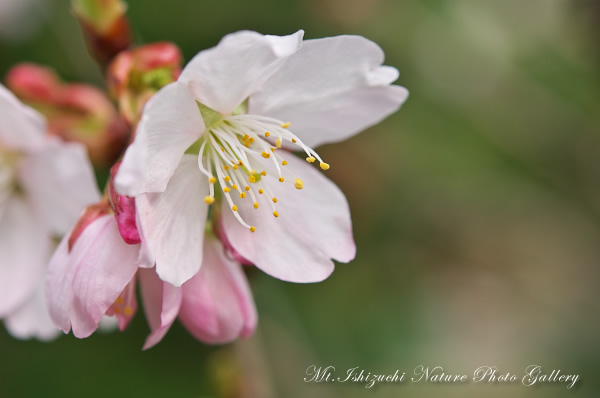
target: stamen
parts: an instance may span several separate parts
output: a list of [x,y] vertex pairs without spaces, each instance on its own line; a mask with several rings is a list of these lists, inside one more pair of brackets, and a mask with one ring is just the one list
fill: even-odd
[[[295,188],[299,190],[303,189],[303,181],[288,174],[281,166],[288,166],[288,161],[282,158],[288,152],[281,150],[286,145],[294,144],[306,153],[306,160],[310,163],[318,162],[321,170],[328,170],[331,166],[322,160],[318,154],[289,130],[291,123],[264,116],[252,115],[233,115],[225,116],[208,128],[200,148],[198,163],[200,169],[209,181],[210,193],[204,198],[205,204],[212,205],[216,200],[214,193],[214,184],[219,183],[224,197],[239,223],[253,232],[257,229],[245,222],[238,211],[238,206],[233,202],[232,193],[237,190],[241,200],[249,196],[253,209],[260,208],[257,196],[265,194],[270,199],[274,217],[280,217],[275,206],[278,200],[271,191],[269,184],[276,180],[282,183],[288,179],[292,181]],[[272,173],[274,178],[267,177],[263,159],[269,159],[273,162]]]

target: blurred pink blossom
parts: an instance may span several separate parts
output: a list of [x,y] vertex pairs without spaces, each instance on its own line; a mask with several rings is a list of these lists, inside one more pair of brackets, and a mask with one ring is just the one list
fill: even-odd
[[49,339],[55,336],[56,332],[48,317],[43,297],[43,281],[47,263],[55,244],[54,239],[63,235],[72,227],[84,207],[99,200],[99,195],[92,169],[83,146],[76,143],[66,143],[56,137],[48,136],[44,117],[22,103],[9,91],[0,84],[0,191],[0,318],[4,319],[8,329],[15,337]]

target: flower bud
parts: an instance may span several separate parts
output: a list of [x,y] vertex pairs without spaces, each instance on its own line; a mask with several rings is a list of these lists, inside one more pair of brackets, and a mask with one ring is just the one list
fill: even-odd
[[111,208],[114,212],[120,234],[124,241],[128,244],[137,244],[142,243],[136,223],[136,214],[135,199],[127,196],[118,194],[114,187],[114,179],[121,162],[117,162],[111,169],[108,187]]
[[120,110],[125,119],[131,124],[135,124],[147,100],[157,91],[164,86],[176,80],[181,72],[182,57],[179,48],[174,44],[166,42],[158,42],[145,45],[128,51],[120,52],[108,66],[107,71],[107,85],[112,96],[118,101]]
[[74,12],[80,23],[85,36],[89,50],[93,57],[103,66],[105,65],[120,52],[128,48],[132,42],[129,24],[125,15],[127,7],[125,2],[121,0],[72,0]]
[[24,101],[44,114],[48,120],[48,128],[50,133],[59,136],[67,141],[75,141],[83,143],[87,148],[92,162],[96,165],[108,166],[120,155],[129,138],[129,130],[127,124],[120,116],[112,104],[102,91],[93,86],[84,84],[64,84],[52,69],[32,64],[19,64],[11,69],[7,77],[7,85]]
[[101,217],[110,213],[110,208],[108,204],[105,200],[103,200],[96,204],[88,206],[82,213],[74,228],[72,229],[71,234],[69,238],[68,245],[68,249],[70,253],[77,240],[88,226],[97,219]]

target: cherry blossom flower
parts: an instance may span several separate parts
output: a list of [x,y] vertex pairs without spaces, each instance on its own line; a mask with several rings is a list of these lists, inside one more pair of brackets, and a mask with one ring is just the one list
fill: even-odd
[[251,335],[256,326],[257,317],[252,295],[241,266],[225,257],[222,247],[216,239],[204,239],[204,255],[202,270],[179,288],[159,279],[151,263],[147,262],[141,244],[128,244],[122,239],[115,217],[107,211],[92,210],[93,220],[82,219],[86,224],[81,232],[77,227],[63,239],[51,260],[48,271],[46,290],[52,321],[67,334],[70,329],[77,338],[89,337],[98,327],[98,323],[105,315],[116,316],[122,331],[137,311],[136,284],[140,284],[143,306],[151,331],[144,346],[146,350],[161,341],[177,317],[194,336],[207,343],[223,343]]
[[[313,148],[321,144],[341,141],[379,122],[399,108],[409,95],[405,88],[390,84],[399,77],[396,68],[382,65],[384,53],[376,44],[360,36],[344,36],[302,41],[303,31],[280,37],[244,31],[225,36],[216,47],[200,52],[184,69],[178,80],[164,87],[146,104],[134,141],[127,151],[115,181],[117,190],[122,194],[135,197],[139,227],[156,262],[156,271],[163,280],[179,286],[195,275],[202,264],[204,231],[210,205],[214,215],[220,217],[221,232],[237,255],[271,275],[286,281],[315,282],[327,278],[335,268],[332,259],[349,263],[355,255],[349,207],[342,192],[309,163],[318,164],[324,171],[330,167]],[[292,154],[290,150],[305,152],[306,163]]]
[[99,196],[91,166],[83,146],[75,143],[66,143],[55,137],[47,136],[45,119],[32,109],[22,104],[5,86],[0,85],[0,318],[4,319],[7,328],[15,337],[49,339],[55,336],[57,331],[50,321],[44,301],[43,281],[47,263],[55,244],[54,239],[66,233],[76,221],[82,209],[88,204],[98,200]]

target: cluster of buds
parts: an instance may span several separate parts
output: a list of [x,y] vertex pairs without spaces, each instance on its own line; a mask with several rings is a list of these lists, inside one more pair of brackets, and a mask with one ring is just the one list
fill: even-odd
[[49,133],[60,137],[66,141],[81,142],[86,146],[93,164],[106,167],[111,165],[121,154],[129,139],[129,126],[119,114],[107,96],[99,89],[89,84],[71,83],[63,83],[52,69],[32,64],[19,64],[11,69],[6,78],[7,86],[24,102],[44,115],[48,122]]
[[138,47],[134,49],[121,52],[112,60],[107,69],[107,83],[110,94],[116,99],[123,117],[131,124],[135,124],[147,100],[151,98],[154,93],[164,86],[176,80],[180,74],[182,58],[180,50],[176,45],[166,42],[159,42]]

